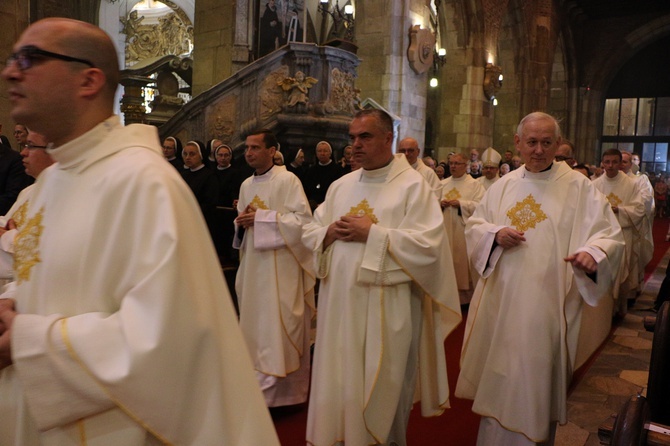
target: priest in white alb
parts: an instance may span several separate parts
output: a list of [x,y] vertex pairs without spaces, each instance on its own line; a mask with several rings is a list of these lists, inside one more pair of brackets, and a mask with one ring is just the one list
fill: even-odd
[[617,301],[615,308],[617,312],[623,315],[627,312],[628,299],[634,299],[638,289],[639,275],[639,261],[636,253],[639,249],[634,246],[640,242],[640,235],[644,229],[645,219],[645,206],[636,181],[620,170],[622,155],[618,149],[609,149],[603,153],[601,161],[605,174],[593,181],[594,186],[605,195],[611,206],[621,227],[625,241],[625,249],[618,273],[617,284],[614,288],[613,295]]
[[307,443],[315,446],[387,444],[406,445],[406,429],[418,380],[422,414],[426,416],[438,416],[450,405],[443,341],[461,320],[451,256],[438,203],[429,185],[408,163],[404,155],[392,155],[393,122],[389,115],[378,109],[359,111],[350,124],[349,132],[353,148],[353,160],[360,162],[362,168],[348,174],[331,185],[324,203],[316,209],[313,222],[304,227],[303,242],[315,252],[320,283],[319,312],[307,427]]
[[397,153],[401,153],[405,155],[408,162],[426,181],[434,192],[437,198],[439,199],[441,191],[441,186],[440,181],[432,167],[426,165],[420,157],[421,151],[417,140],[413,138],[408,137],[401,140],[398,144]]
[[472,292],[478,280],[477,274],[471,270],[467,254],[465,235],[465,225],[486,191],[481,183],[466,173],[468,159],[461,153],[456,153],[450,157],[449,162],[451,176],[442,180],[441,206],[443,210],[444,224],[450,243],[461,304],[469,304],[472,296]]
[[40,173],[25,211],[25,222],[15,239],[16,299],[2,299],[0,306],[0,441],[3,446],[86,445],[90,446],[203,445],[279,445],[278,439],[259,390],[229,294],[199,206],[177,171],[163,159],[156,127],[143,125],[123,126],[112,112],[119,78],[118,59],[113,42],[98,26],[62,18],[49,18],[32,23],[20,37],[2,74],[12,90],[25,92],[12,101],[11,117],[42,134],[54,145],[47,151],[57,163]]
[[644,202],[645,208],[645,218],[640,231],[636,236],[636,242],[634,248],[633,256],[637,257],[638,265],[638,285],[637,289],[640,290],[643,282],[645,268],[653,256],[654,247],[653,234],[653,226],[655,211],[654,189],[647,175],[643,173],[636,175],[632,172],[632,154],[626,151],[622,151],[622,159],[620,169],[628,176],[635,181],[638,189],[638,193]]
[[608,202],[584,175],[572,170],[567,164],[552,161],[561,138],[559,124],[552,116],[536,111],[521,120],[514,139],[525,165],[507,175],[490,187],[466,227],[467,244],[473,265],[481,276],[470,305],[461,358],[461,370],[456,389],[456,396],[474,400],[472,410],[482,416],[477,442],[479,446],[553,444],[556,423],[567,423],[566,405],[567,391],[572,375],[583,304],[596,305],[607,293],[616,275],[623,248],[623,235]]
[[315,280],[312,252],[301,243],[302,228],[311,218],[310,207],[299,179],[284,167],[272,164],[277,145],[276,137],[269,131],[263,130],[248,135],[245,142],[245,160],[256,172],[244,181],[240,189],[234,246],[240,249],[240,264],[236,279],[236,288],[240,311],[240,325],[255,367],[258,381],[268,406],[273,407],[298,404],[307,400],[310,369],[310,324],[314,310],[314,288]]

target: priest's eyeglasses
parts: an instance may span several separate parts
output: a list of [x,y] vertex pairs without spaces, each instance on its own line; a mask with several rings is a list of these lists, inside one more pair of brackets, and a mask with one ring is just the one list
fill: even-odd
[[92,68],[96,68],[96,66],[91,62],[87,60],[43,50],[33,45],[29,45],[23,47],[16,52],[9,56],[6,62],[7,67],[11,66],[15,61],[20,71],[24,71],[29,69],[38,61],[45,59],[55,59],[70,62],[82,63]]
[[29,142],[25,144],[24,145],[23,147],[29,150],[36,149],[47,149],[48,147],[49,146],[40,145],[36,145],[32,143]]

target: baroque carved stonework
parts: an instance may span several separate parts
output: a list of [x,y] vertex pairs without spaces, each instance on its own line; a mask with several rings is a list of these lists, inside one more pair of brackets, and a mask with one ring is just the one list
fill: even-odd
[[219,139],[226,143],[230,142],[235,132],[235,128],[237,104],[237,96],[227,96],[208,109],[206,120],[207,135],[212,135],[211,138]]
[[338,111],[353,115],[360,107],[361,100],[359,95],[360,91],[354,87],[355,78],[353,74],[342,71],[335,67],[331,72],[330,103],[334,111]]
[[158,18],[158,24],[143,24],[144,16],[139,16],[137,11],[132,11],[127,18],[121,17],[120,21],[123,25],[122,33],[125,34],[125,51],[126,65],[131,66],[141,60],[168,55],[181,55],[190,53],[193,46],[193,27],[187,16],[172,2],[162,2],[173,8],[177,8],[177,12],[173,12]]
[[283,91],[279,85],[282,80],[288,77],[289,69],[287,65],[282,65],[281,67],[267,75],[261,83],[258,95],[258,99],[260,103],[260,114],[261,120],[265,120],[269,118],[280,111],[283,100]]
[[418,74],[424,73],[432,67],[433,63],[435,48],[435,36],[430,30],[423,28],[419,25],[413,25],[410,30],[410,44],[408,50],[408,59],[413,70]]
[[299,104],[307,105],[309,101],[309,91],[318,81],[317,79],[307,76],[306,77],[302,71],[297,71],[294,77],[287,77],[281,80],[278,84],[284,91],[288,93],[286,100],[283,104],[289,107],[294,107]]

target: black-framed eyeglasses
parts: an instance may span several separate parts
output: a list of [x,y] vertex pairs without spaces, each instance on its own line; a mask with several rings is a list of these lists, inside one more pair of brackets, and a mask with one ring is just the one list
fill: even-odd
[[97,67],[91,62],[87,60],[43,50],[33,45],[29,45],[23,47],[9,57],[6,62],[6,66],[11,66],[15,61],[21,71],[27,70],[33,66],[36,60],[48,58],[71,62],[81,63],[93,68]]
[[24,144],[24,148],[31,150],[34,149],[47,149],[48,147],[49,146],[40,145],[36,145],[29,142],[29,143]]

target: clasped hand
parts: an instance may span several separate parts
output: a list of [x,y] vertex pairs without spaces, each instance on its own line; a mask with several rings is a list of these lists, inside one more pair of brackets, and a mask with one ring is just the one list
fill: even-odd
[[247,229],[254,226],[255,214],[257,209],[251,205],[247,205],[246,209],[234,220],[237,225]]
[[335,241],[338,240],[350,242],[366,242],[368,238],[369,232],[372,225],[372,221],[367,215],[359,216],[351,216],[345,215],[338,220],[330,224],[327,230],[326,236],[324,240],[324,247],[327,247]]

